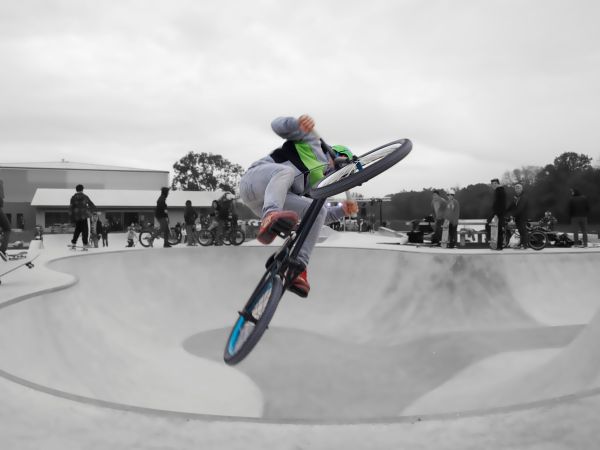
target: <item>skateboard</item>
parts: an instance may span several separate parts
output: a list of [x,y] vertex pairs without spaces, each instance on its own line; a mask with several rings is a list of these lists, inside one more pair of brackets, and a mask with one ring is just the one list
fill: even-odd
[[80,246],[69,244],[67,244],[67,247],[74,251],[75,251],[78,249],[81,251],[88,251],[89,249],[88,247]]
[[494,215],[494,216],[491,222],[490,237],[490,243],[489,241],[490,248],[496,250],[498,247],[498,216]]
[[27,257],[27,251],[20,251],[16,253],[8,253],[7,251],[6,255],[9,261],[19,260],[24,259]]
[[443,249],[448,247],[449,229],[449,220],[445,219],[443,223],[441,240],[440,245]]
[[30,269],[34,267],[33,261],[39,256],[39,254],[30,258],[26,258],[22,259],[17,262],[13,262],[3,263],[0,266],[0,270],[3,272],[0,272],[0,279],[4,276],[14,271],[21,267],[25,266]]

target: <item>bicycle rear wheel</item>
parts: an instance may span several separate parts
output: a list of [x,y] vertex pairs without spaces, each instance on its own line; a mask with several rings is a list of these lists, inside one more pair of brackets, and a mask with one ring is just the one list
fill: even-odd
[[407,156],[410,152],[412,148],[412,144],[410,140],[406,139],[400,139],[381,146],[363,155],[359,156],[356,160],[345,166],[326,176],[310,189],[310,197],[317,199],[334,196],[351,189],[367,181],[393,166]]
[[540,231],[533,231],[529,233],[528,240],[529,247],[535,250],[542,250],[546,245],[546,234]]
[[139,233],[139,235],[138,239],[141,245],[146,248],[153,246],[154,237],[153,236],[151,232],[147,231],[143,231]]
[[206,229],[202,229],[197,233],[198,243],[202,246],[209,246],[213,244],[214,240],[214,235],[212,231]]
[[171,245],[176,245],[180,243],[181,239],[181,235],[177,233],[176,229],[174,228],[170,228],[169,233],[168,239],[168,243]]
[[239,314],[238,318],[231,331],[225,347],[224,356],[224,361],[229,365],[234,365],[242,361],[252,350],[261,338],[268,326],[276,310],[283,293],[283,283],[281,277],[272,270],[268,270],[263,276],[244,308]]

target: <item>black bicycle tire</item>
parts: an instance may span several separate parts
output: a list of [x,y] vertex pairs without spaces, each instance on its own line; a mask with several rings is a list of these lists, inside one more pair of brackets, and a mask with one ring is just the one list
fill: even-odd
[[181,235],[177,233],[175,228],[174,227],[169,229],[169,234],[168,243],[171,245],[176,245],[180,243],[181,239]]
[[[233,229],[230,233],[229,239],[232,245],[237,246],[241,245],[245,240],[245,234],[242,230],[238,229],[234,230]],[[239,242],[236,238],[238,233],[242,236],[241,240]]]
[[[138,236],[138,240],[142,246],[143,247],[148,248],[152,246],[152,241],[154,240],[151,232],[149,231],[141,231]],[[144,235],[148,235],[148,240],[144,239],[143,236],[146,236]]]
[[331,197],[342,193],[362,184],[385,171],[406,157],[412,149],[412,142],[408,139],[399,139],[376,148],[358,157],[359,161],[360,160],[374,153],[393,145],[400,144],[394,151],[364,168],[349,175],[331,184],[323,185],[326,180],[335,175],[338,171],[332,173],[326,176],[310,189],[309,194],[311,198],[317,199]]
[[[528,240],[528,244],[531,249],[538,251],[544,249],[546,246],[546,234],[540,231],[534,231],[529,233]],[[536,246],[535,242],[541,242],[541,244]],[[538,238],[540,239],[536,239],[536,235]]]
[[[210,230],[202,229],[204,230],[199,230],[197,234],[197,239],[198,243],[202,246],[208,246],[213,245],[213,244],[215,240],[214,232]],[[210,236],[210,240],[204,241],[202,239],[202,234],[206,234]]]
[[262,337],[273,317],[284,292],[283,287],[283,282],[280,276],[271,270],[267,270],[248,301],[244,307],[244,311],[252,310],[258,300],[256,297],[260,294],[265,284],[272,280],[273,285],[263,313],[246,339],[235,353],[229,353],[230,344],[238,326],[241,316],[236,321],[233,327],[226,342],[223,359],[226,364],[230,365],[234,365],[240,362],[251,352]]

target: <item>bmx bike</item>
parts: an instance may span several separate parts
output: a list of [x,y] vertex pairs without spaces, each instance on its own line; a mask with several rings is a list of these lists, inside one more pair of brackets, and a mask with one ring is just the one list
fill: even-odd
[[[407,139],[400,139],[376,148],[360,156],[355,156],[350,160],[344,157],[344,162],[336,161],[336,170],[326,176],[310,189],[309,195],[313,200],[296,229],[291,231],[275,231],[284,241],[279,250],[269,257],[265,265],[267,269],[237,317],[226,343],[224,353],[224,361],[229,365],[234,365],[242,361],[252,350],[262,337],[275,313],[281,298],[291,283],[304,267],[297,259],[299,252],[328,197],[334,196],[358,186],[385,171],[406,157],[412,149],[412,142]],[[332,149],[325,144],[333,155]]]
[[[535,227],[531,226],[530,222],[527,222],[528,242],[526,243],[527,247],[537,251],[544,249],[546,246],[548,241],[548,237],[546,231],[541,227],[537,226]],[[512,235],[508,233],[509,230],[507,226],[506,232],[504,238],[504,247],[507,248],[509,247],[511,237],[514,236],[520,239],[520,234],[518,229],[514,228]]]
[[[141,231],[138,236],[138,240],[143,247],[153,247],[153,244],[156,239],[163,239],[163,234],[158,227],[152,227],[150,228],[146,228]],[[179,237],[174,227],[169,229],[168,243],[173,246],[178,244],[181,239],[181,235]]]
[[246,237],[244,232],[240,229],[234,223],[232,219],[228,219],[224,221],[223,230],[219,238],[218,228],[215,226],[201,229],[195,233],[195,240],[202,246],[208,246],[213,245],[219,242],[219,239],[225,245],[232,245],[236,246],[240,245],[244,242]]

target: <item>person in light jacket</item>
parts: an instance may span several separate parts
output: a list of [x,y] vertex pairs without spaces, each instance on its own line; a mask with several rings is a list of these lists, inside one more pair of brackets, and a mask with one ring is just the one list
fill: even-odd
[[456,247],[457,241],[457,228],[460,216],[460,205],[453,192],[449,192],[445,210],[444,217],[448,222],[448,247],[452,248]]

